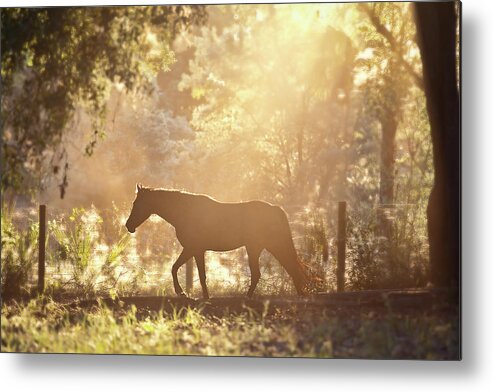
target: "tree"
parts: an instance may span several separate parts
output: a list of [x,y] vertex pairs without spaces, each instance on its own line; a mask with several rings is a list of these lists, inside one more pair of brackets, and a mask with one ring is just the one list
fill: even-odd
[[441,3],[415,3],[415,10],[418,42],[423,66],[423,75],[433,146],[433,159],[435,180],[428,204],[428,231],[430,248],[431,282],[438,286],[458,285],[459,281],[460,263],[460,103],[457,82],[457,43],[456,39],[458,15],[456,11],[460,12],[460,3],[450,1]]
[[84,146],[84,141],[90,134],[90,120],[85,116],[81,119],[78,131],[67,133],[65,141],[67,158],[77,170],[70,171],[70,190],[63,200],[56,200],[57,190],[54,183],[49,185],[41,194],[42,198],[52,200],[52,204],[59,206],[75,205],[89,207],[93,205],[99,208],[110,208],[114,203],[119,206],[130,201],[136,183],[141,182],[149,186],[176,187],[185,187],[194,182],[193,171],[182,170],[194,150],[194,141],[195,133],[190,127],[187,120],[182,116],[174,114],[166,103],[168,98],[160,87],[156,87],[152,93],[135,93],[113,90],[108,103],[108,128],[106,136],[100,142],[91,157],[86,156],[80,146]]
[[[372,69],[376,77],[369,80],[367,88],[371,89],[375,96],[374,103],[364,110],[373,110],[381,129],[380,168],[380,187],[379,194],[380,204],[384,207],[380,211],[393,207],[395,196],[395,176],[396,136],[403,111],[403,105],[408,97],[415,93],[411,90],[413,83],[417,88],[422,89],[422,79],[419,74],[418,57],[409,53],[415,53],[414,27],[410,8],[407,4],[391,3],[360,3],[359,8],[368,19],[372,28],[367,31],[365,42],[372,51],[373,57],[367,68]],[[382,212],[380,219],[382,233],[391,238],[391,227]]]
[[1,10],[2,32],[2,100],[1,104],[3,133],[2,158],[2,190],[19,189],[30,185],[39,186],[44,174],[48,171],[61,177],[60,189],[62,198],[68,183],[67,172],[69,165],[63,145],[64,136],[68,129],[75,126],[77,112],[87,112],[92,119],[93,138],[86,146],[86,154],[91,155],[97,141],[103,134],[106,106],[111,84],[118,83],[128,90],[151,86],[146,76],[166,67],[174,60],[168,44],[169,40],[179,30],[193,23],[202,21],[205,16],[203,7],[173,6],[155,7],[122,7],[10,8]]
[[[211,23],[198,34],[188,38],[195,51],[188,73],[184,74],[180,87],[196,98],[196,107],[193,113],[192,124],[197,130],[197,141],[208,153],[201,157],[203,174],[209,180],[204,186],[216,186],[208,191],[222,198],[263,198],[299,208],[309,199],[314,200],[333,195],[334,185],[345,181],[346,153],[350,146],[348,120],[353,82],[353,65],[355,53],[351,40],[345,33],[329,24],[336,8],[332,6],[290,5],[267,5],[258,7],[242,6],[215,7],[209,14]],[[224,186],[229,183],[238,183],[238,187]],[[328,13],[325,19],[320,15],[324,10]]]

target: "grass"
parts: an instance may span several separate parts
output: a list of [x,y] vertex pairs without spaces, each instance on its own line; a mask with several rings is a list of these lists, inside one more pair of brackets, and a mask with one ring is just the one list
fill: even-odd
[[42,301],[38,299],[23,305],[15,304],[3,305],[1,320],[1,352],[35,352],[124,354],[239,356],[342,358],[398,358],[421,359],[457,359],[459,355],[458,348],[458,318],[453,315],[397,314],[353,311],[318,314],[301,314],[281,312],[258,314],[248,309],[240,314],[227,314],[220,318],[192,309],[176,310],[170,314],[159,312],[138,310],[134,307],[110,309],[100,304],[90,309],[71,308],[49,300]]
[[[162,222],[149,222],[146,230],[131,238],[123,232],[120,213],[113,210],[103,222],[101,213],[95,210],[74,209],[70,214],[62,214],[49,221],[48,258],[45,297],[22,303],[12,301],[33,297],[36,280],[32,278],[35,271],[37,224],[34,218],[21,215],[22,222],[15,221],[14,215],[2,206],[2,299],[11,301],[3,303],[1,313],[1,351],[6,352],[43,352],[78,353],[293,357],[342,358],[457,359],[459,355],[458,312],[401,312],[397,314],[387,311],[335,309],[309,313],[292,310],[288,312],[272,311],[259,314],[249,308],[240,314],[226,313],[220,317],[195,309],[183,309],[168,313],[131,308],[107,308],[101,304],[90,308],[73,308],[55,301],[50,296],[64,303],[77,299],[126,296],[174,294],[170,271],[177,249],[176,243],[170,240],[162,247],[162,239],[166,228]],[[240,251],[221,256],[207,255],[209,289],[212,295],[236,295],[247,291],[250,280],[245,252]],[[315,216],[300,232],[300,253],[317,267],[328,292],[334,286],[334,262],[330,260],[324,223]],[[282,296],[294,291],[290,279],[277,262],[265,254],[262,260],[262,277],[256,293]],[[358,267],[359,274],[350,283],[358,282],[361,289],[373,283],[373,275],[383,276],[382,270],[374,269],[373,257],[364,258],[368,250],[352,246],[362,261]],[[193,296],[200,297],[201,291],[196,272]],[[178,276],[183,285],[185,271],[184,267]],[[172,238],[175,234],[169,233],[163,237]],[[367,244],[366,236],[360,243]]]

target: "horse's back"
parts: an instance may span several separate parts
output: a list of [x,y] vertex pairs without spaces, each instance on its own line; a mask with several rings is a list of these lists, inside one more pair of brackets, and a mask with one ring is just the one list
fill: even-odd
[[271,224],[275,216],[279,214],[280,207],[274,206],[266,202],[256,200],[252,201],[232,203],[220,202],[213,199],[202,199],[195,213],[196,221],[209,230],[215,227],[223,227],[234,231],[241,230],[257,229],[260,227]]
[[182,246],[190,245],[208,250],[229,250],[244,246],[265,247],[264,243],[271,237],[277,233],[287,221],[283,210],[279,207],[263,201],[258,200],[234,203],[220,202],[206,196],[197,195],[196,199],[189,203],[189,211],[190,223],[187,227],[176,231]]

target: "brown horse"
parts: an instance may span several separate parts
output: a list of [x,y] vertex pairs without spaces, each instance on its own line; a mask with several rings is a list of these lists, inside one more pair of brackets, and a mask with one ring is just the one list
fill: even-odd
[[158,215],[175,227],[177,238],[184,248],[172,268],[173,281],[176,294],[185,296],[177,278],[177,270],[191,258],[195,257],[204,298],[209,298],[206,282],[204,255],[206,251],[227,251],[246,246],[251,274],[251,284],[247,295],[251,297],[260,278],[259,257],[264,249],[268,250],[281,264],[290,275],[299,294],[303,294],[306,283],[305,274],[297,256],[286,214],[282,208],[262,201],[253,201],[234,203],[219,202],[205,195],[188,193],[180,191],[148,188],[137,184],[136,197],[126,227],[130,233],[134,233],[137,227],[153,214]]

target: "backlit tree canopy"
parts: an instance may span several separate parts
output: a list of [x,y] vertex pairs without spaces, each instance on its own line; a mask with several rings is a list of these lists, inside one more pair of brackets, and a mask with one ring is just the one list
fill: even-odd
[[[335,219],[334,207],[340,199],[348,202],[354,218],[347,227],[352,234],[355,282],[365,275],[365,288],[391,284],[399,276],[411,284],[425,281],[428,250],[426,208],[434,180],[433,153],[420,49],[416,41],[416,26],[411,3],[368,3],[360,4],[294,4],[31,9],[2,10],[2,107],[3,127],[2,186],[6,189],[34,189],[51,201],[66,190],[66,205],[102,205],[128,202],[136,182],[209,194],[224,201],[261,199],[282,205],[291,214],[310,214],[326,254],[329,245],[323,239]],[[390,264],[388,275],[375,277],[380,262]]]
[[460,2],[439,0],[423,2],[369,2],[36,8],[2,8],[1,15],[1,280],[1,350],[8,352],[41,352],[282,356],[423,359],[460,359],[460,200]]
[[11,8],[1,10],[2,32],[2,107],[3,142],[2,161],[2,184],[4,188],[25,186],[40,181],[39,174],[46,171],[62,172],[62,195],[67,184],[66,171],[68,164],[62,144],[65,132],[74,125],[76,111],[84,111],[91,116],[93,137],[85,147],[87,153],[91,154],[97,140],[104,131],[104,118],[110,83],[118,83],[130,90],[148,85],[157,72],[168,67],[173,61],[173,54],[168,45],[172,37],[185,26],[202,21],[205,15],[202,7],[169,6],[165,7],[119,7],[30,9],[26,8]]

